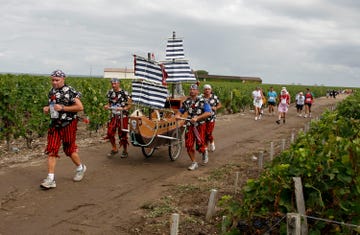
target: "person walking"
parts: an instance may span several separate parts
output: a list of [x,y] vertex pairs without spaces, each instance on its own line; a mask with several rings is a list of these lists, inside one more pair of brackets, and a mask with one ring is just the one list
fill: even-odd
[[82,163],[78,153],[78,148],[76,144],[76,136],[78,119],[77,112],[83,111],[83,105],[80,99],[81,97],[81,93],[65,83],[66,74],[60,70],[55,70],[50,74],[52,86],[48,94],[48,99],[49,105],[43,107],[43,112],[50,115],[51,120],[47,136],[47,145],[45,151],[47,155],[48,175],[39,186],[43,189],[50,189],[56,187],[55,174],[55,168],[57,159],[60,157],[58,152],[62,143],[64,153],[71,158],[72,162],[76,165],[76,173],[72,181],[80,181],[82,180],[87,169],[85,165]]
[[305,95],[304,97],[303,92],[299,92],[296,96],[295,98],[296,102],[297,116],[302,117],[303,108],[305,101]]
[[252,93],[253,102],[255,113],[255,120],[260,120],[261,118],[261,108],[263,104],[263,99],[262,101],[263,96],[262,92],[260,88],[261,87],[256,87],[256,88]]
[[110,119],[108,123],[107,130],[107,134],[105,139],[109,139],[112,149],[108,155],[108,156],[112,156],[118,153],[118,149],[116,143],[116,137],[115,139],[116,132],[118,132],[119,142],[120,148],[123,147],[123,151],[121,157],[124,158],[128,157],[128,153],[127,148],[129,144],[128,139],[127,131],[128,127],[128,119],[129,111],[131,107],[132,103],[131,97],[127,91],[121,89],[120,83],[120,79],[116,78],[112,78],[111,83],[112,89],[108,91],[107,95],[108,103],[104,107],[105,110],[111,110],[111,114]]
[[274,107],[276,106],[277,92],[273,89],[272,85],[269,89],[268,94],[267,92],[268,102],[267,100],[268,104],[268,110],[270,115],[274,115],[275,113]]
[[278,120],[275,122],[278,124],[280,124],[281,119],[283,119],[283,123],[285,123],[286,118],[286,114],[288,110],[288,108],[290,104],[290,95],[287,91],[285,87],[283,87],[281,91],[281,93],[279,97],[278,114]]
[[190,95],[182,104],[180,108],[175,115],[176,119],[182,119],[181,115],[187,114],[186,126],[185,139],[185,145],[189,156],[192,163],[188,168],[188,170],[194,170],[198,168],[198,164],[196,160],[195,150],[194,145],[196,142],[196,148],[198,152],[202,154],[202,160],[205,165],[208,161],[208,156],[206,151],[205,138],[205,121],[211,114],[211,109],[210,105],[206,102],[204,98],[199,95],[198,85],[192,84],[190,87]]
[[211,116],[206,119],[205,126],[205,138],[206,152],[209,144],[209,150],[212,152],[216,151],[215,150],[215,144],[213,135],[213,131],[215,126],[216,114],[217,110],[221,108],[223,106],[222,105],[218,97],[218,96],[213,93],[211,85],[207,84],[205,84],[203,88],[204,90],[202,96],[205,100],[211,107]]
[[314,99],[314,97],[309,88],[306,89],[305,98],[305,113],[304,118],[310,117],[311,119],[311,109]]

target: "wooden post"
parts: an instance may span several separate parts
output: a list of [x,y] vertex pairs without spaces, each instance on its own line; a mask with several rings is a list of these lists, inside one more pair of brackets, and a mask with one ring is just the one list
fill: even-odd
[[208,207],[206,215],[206,219],[207,221],[211,220],[211,219],[213,216],[215,212],[215,208],[216,202],[217,191],[216,189],[212,189],[211,192],[208,204]]
[[272,162],[274,155],[274,143],[272,140],[270,143],[270,159]]
[[222,223],[221,230],[222,234],[225,234],[226,230],[226,226],[227,218],[228,217],[224,216],[222,218]]
[[301,235],[301,218],[300,214],[296,213],[288,213],[287,216],[287,235]]
[[179,214],[177,213],[173,213],[171,217],[170,230],[170,235],[178,235],[179,218]]
[[236,172],[235,184],[234,185],[235,191],[234,189],[235,192],[233,193],[237,194],[238,185],[239,177],[240,172]]
[[262,169],[263,167],[263,163],[264,159],[263,155],[263,151],[260,151],[259,154],[258,161],[258,165],[259,169]]
[[[303,190],[301,178],[299,177],[293,177],[293,179],[295,187],[295,192],[296,200],[297,210],[300,215],[306,215],[304,198],[303,194]],[[306,217],[303,217],[303,223],[301,223],[301,234],[303,235],[307,235],[308,233],[307,225],[307,221]]]
[[291,135],[291,143],[294,143],[295,139],[295,129],[293,129]]
[[286,139],[282,139],[281,150],[282,151],[286,150],[285,149]]

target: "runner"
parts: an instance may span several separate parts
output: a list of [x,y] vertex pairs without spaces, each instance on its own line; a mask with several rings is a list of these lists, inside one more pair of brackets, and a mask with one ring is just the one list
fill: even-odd
[[304,97],[303,92],[299,92],[296,96],[296,102],[297,116],[302,117],[302,113],[305,100],[305,95]]
[[112,149],[108,155],[108,156],[112,156],[118,153],[118,150],[115,139],[116,131],[118,131],[119,140],[120,148],[123,147],[123,151],[121,157],[124,158],[128,157],[128,153],[127,148],[129,144],[128,139],[127,132],[123,130],[128,129],[128,119],[129,111],[131,107],[131,97],[126,90],[121,89],[120,84],[120,80],[116,78],[112,78],[111,83],[112,89],[107,92],[108,103],[104,107],[105,110],[111,110],[111,117],[108,126],[107,134],[104,139],[109,139],[112,146]]
[[262,97],[263,97],[262,93],[260,89],[260,87],[256,87],[256,88],[252,93],[253,102],[255,114],[255,120],[260,120],[261,118],[261,108],[263,104]]
[[54,70],[50,76],[51,78],[52,88],[48,94],[49,105],[42,108],[45,115],[50,113],[51,121],[47,137],[47,144],[45,152],[48,156],[48,174],[46,179],[44,179],[40,186],[43,189],[50,189],[56,187],[55,176],[55,168],[57,160],[60,158],[59,154],[59,150],[62,143],[64,153],[71,158],[72,162],[77,166],[75,176],[73,177],[73,181],[81,181],[83,178],[87,168],[82,162],[78,154],[78,148],[76,144],[76,136],[78,119],[77,112],[84,110],[83,105],[80,99],[81,93],[77,91],[72,87],[65,84],[65,80],[66,76],[64,72],[60,70]]
[[311,107],[313,103],[314,99],[314,97],[309,88],[306,89],[305,100],[305,113],[304,118],[310,117],[311,119]]
[[283,87],[281,91],[280,98],[279,96],[278,114],[278,120],[275,122],[278,124],[280,124],[281,117],[283,119],[283,123],[285,123],[286,115],[290,102],[290,95],[287,91],[285,87]]
[[217,110],[222,107],[221,103],[217,95],[216,95],[212,92],[212,88],[211,85],[207,84],[202,88],[204,88],[204,92],[202,95],[206,101],[206,102],[210,104],[211,108],[211,116],[206,119],[205,126],[205,141],[206,149],[208,149],[208,143],[210,143],[209,148],[211,152],[215,151],[215,146],[213,134],[212,135],[215,126],[216,114]]
[[268,100],[268,110],[270,115],[274,115],[275,113],[274,107],[276,106],[277,92],[275,91],[274,90],[272,86],[271,86],[267,94]]
[[188,170],[194,170],[198,168],[198,164],[196,160],[194,145],[196,142],[196,148],[198,152],[202,154],[202,160],[205,165],[208,161],[208,157],[206,149],[205,140],[205,121],[211,114],[211,108],[209,104],[205,100],[205,99],[199,96],[198,86],[195,84],[190,85],[190,96],[183,102],[181,107],[176,114],[176,118],[180,119],[182,114],[188,113],[188,120],[186,123],[187,128],[185,134],[185,144],[187,151],[192,163],[188,168]]

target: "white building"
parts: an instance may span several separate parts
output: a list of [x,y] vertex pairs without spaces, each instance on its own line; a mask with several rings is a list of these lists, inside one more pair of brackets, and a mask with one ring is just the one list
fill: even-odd
[[123,68],[105,68],[104,71],[104,78],[111,78],[128,79],[134,79],[136,78],[134,74],[134,70],[133,69]]

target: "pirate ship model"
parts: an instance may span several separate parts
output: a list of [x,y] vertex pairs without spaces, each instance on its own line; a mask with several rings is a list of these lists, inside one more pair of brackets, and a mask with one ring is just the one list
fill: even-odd
[[188,62],[185,58],[182,38],[177,38],[174,31],[172,37],[168,39],[166,50],[166,59],[162,62],[155,61],[149,54],[147,59],[140,56],[134,55],[134,70],[136,79],[132,81],[132,98],[133,104],[138,108],[129,116],[129,133],[131,142],[133,146],[141,147],[145,157],[151,157],[155,150],[161,146],[168,146],[168,151],[170,159],[174,161],[180,156],[182,147],[185,120],[176,120],[175,115],[181,104],[186,98],[182,89],[182,83],[187,82],[196,82],[196,79],[190,68]]

